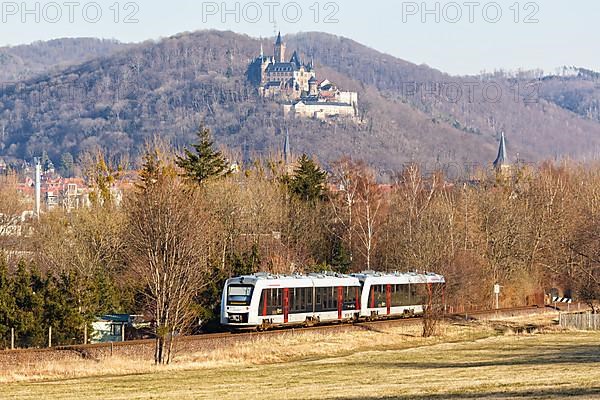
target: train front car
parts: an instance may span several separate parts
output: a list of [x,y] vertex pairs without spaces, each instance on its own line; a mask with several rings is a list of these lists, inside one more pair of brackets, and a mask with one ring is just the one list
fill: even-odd
[[352,275],[360,280],[362,285],[361,308],[361,317],[369,319],[400,317],[409,317],[423,314],[425,305],[429,303],[431,294],[441,292],[437,289],[437,285],[441,285],[443,294],[444,276],[432,273],[421,274],[417,273],[379,273],[370,271]]
[[310,325],[318,323],[351,320],[359,318],[360,302],[360,283],[358,279],[350,276],[335,274],[292,275],[288,276],[264,274],[258,274],[250,276],[234,278],[227,281],[223,294],[221,314],[221,324],[232,329],[258,328],[259,330],[288,325]]
[[221,309],[221,324],[229,327],[238,329],[251,328],[257,325],[257,321],[252,316],[256,316],[258,308],[258,302],[260,298],[260,293],[256,291],[256,286],[259,279],[255,276],[246,276],[228,279],[225,284],[222,296]]

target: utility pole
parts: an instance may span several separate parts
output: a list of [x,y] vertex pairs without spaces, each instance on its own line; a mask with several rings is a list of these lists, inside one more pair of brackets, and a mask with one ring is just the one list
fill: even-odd
[[41,203],[41,176],[42,168],[41,164],[40,159],[36,158],[35,161],[35,216],[38,220],[40,219]]

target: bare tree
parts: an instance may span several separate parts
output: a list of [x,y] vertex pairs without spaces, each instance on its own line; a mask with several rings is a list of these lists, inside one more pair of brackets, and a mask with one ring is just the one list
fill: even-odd
[[0,176],[0,246],[7,246],[23,233],[23,223],[22,216],[27,207],[25,200],[17,191],[16,180],[16,176]]
[[338,237],[345,242],[350,254],[350,262],[353,263],[353,235],[355,227],[354,212],[358,188],[358,183],[359,170],[365,166],[361,163],[354,162],[349,158],[345,157],[333,164],[333,170],[332,179],[339,194],[336,199],[334,195],[331,202],[337,221],[341,226],[343,231]]
[[443,319],[444,313],[444,285],[440,284],[429,284],[425,287],[427,292],[425,296],[427,303],[425,307],[423,318],[423,331],[422,336],[426,338],[440,334],[438,333],[439,322]]
[[38,264],[46,269],[49,274],[68,274],[72,276],[76,298],[80,313],[90,317],[105,307],[111,307],[107,304],[99,304],[94,297],[94,289],[98,275],[115,275],[122,272],[123,262],[123,250],[124,246],[123,233],[126,227],[122,210],[107,204],[103,206],[95,205],[88,209],[80,209],[68,214],[60,208],[44,214],[36,226],[32,241],[35,246]]
[[364,169],[359,177],[357,196],[357,211],[356,226],[357,236],[360,243],[359,251],[364,257],[366,261],[366,266],[369,271],[372,267],[372,258],[378,233],[378,229],[381,221],[382,208],[384,204],[383,192],[376,182],[374,173],[370,170]]
[[344,241],[350,253],[353,262],[354,260],[354,251],[361,255],[368,270],[372,268],[373,256],[381,223],[383,218],[383,208],[385,204],[385,199],[380,186],[376,183],[375,173],[362,161],[355,162],[348,158],[344,158],[334,164],[333,182],[337,187],[337,196],[332,196],[331,202],[335,218],[341,229],[341,233],[337,234],[340,239]]
[[156,331],[155,364],[167,364],[172,360],[175,337],[183,332],[194,317],[194,298],[204,285],[207,274],[210,251],[210,220],[203,210],[200,190],[188,187],[180,181],[174,168],[170,161],[165,161],[158,152],[147,154],[145,161],[145,167],[141,174],[141,181],[136,192],[127,202],[125,206],[128,218],[128,229],[126,235],[128,263],[135,275],[143,285],[149,308],[155,321]]

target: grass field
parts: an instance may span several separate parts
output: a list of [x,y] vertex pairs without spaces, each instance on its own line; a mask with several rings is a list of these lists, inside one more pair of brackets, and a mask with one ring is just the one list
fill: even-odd
[[97,363],[96,370],[90,365],[89,377],[31,382],[4,383],[0,385],[0,398],[29,399],[206,399],[373,399],[386,398],[409,399],[498,399],[513,398],[542,399],[577,398],[581,399],[600,398],[600,333],[558,332],[530,335],[501,335],[491,326],[445,326],[443,338],[425,340],[418,337],[418,328],[391,329],[384,331],[319,336],[298,334],[220,351],[216,354],[183,355],[175,365],[163,369],[144,366],[135,372],[116,369],[109,361]]

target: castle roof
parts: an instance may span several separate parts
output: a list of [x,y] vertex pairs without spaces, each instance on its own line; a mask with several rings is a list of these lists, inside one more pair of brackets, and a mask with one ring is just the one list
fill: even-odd
[[505,136],[504,132],[502,132],[500,142],[498,155],[496,159],[493,164],[495,168],[499,168],[505,165],[508,165],[508,159],[506,147]]
[[302,64],[298,55],[296,51],[295,50],[291,59],[290,58],[290,63],[295,64],[296,68],[300,69],[299,68],[303,65]]
[[270,64],[267,68],[267,72],[292,72],[296,70],[297,70],[296,66],[294,63],[288,62],[290,63],[276,63]]
[[281,36],[281,32],[279,32],[277,37],[276,42],[275,44],[277,45],[281,45],[283,42]]
[[329,99],[327,98],[332,98],[336,97],[336,93],[335,92],[327,91],[322,91],[320,92],[319,93],[319,97],[322,98]]

